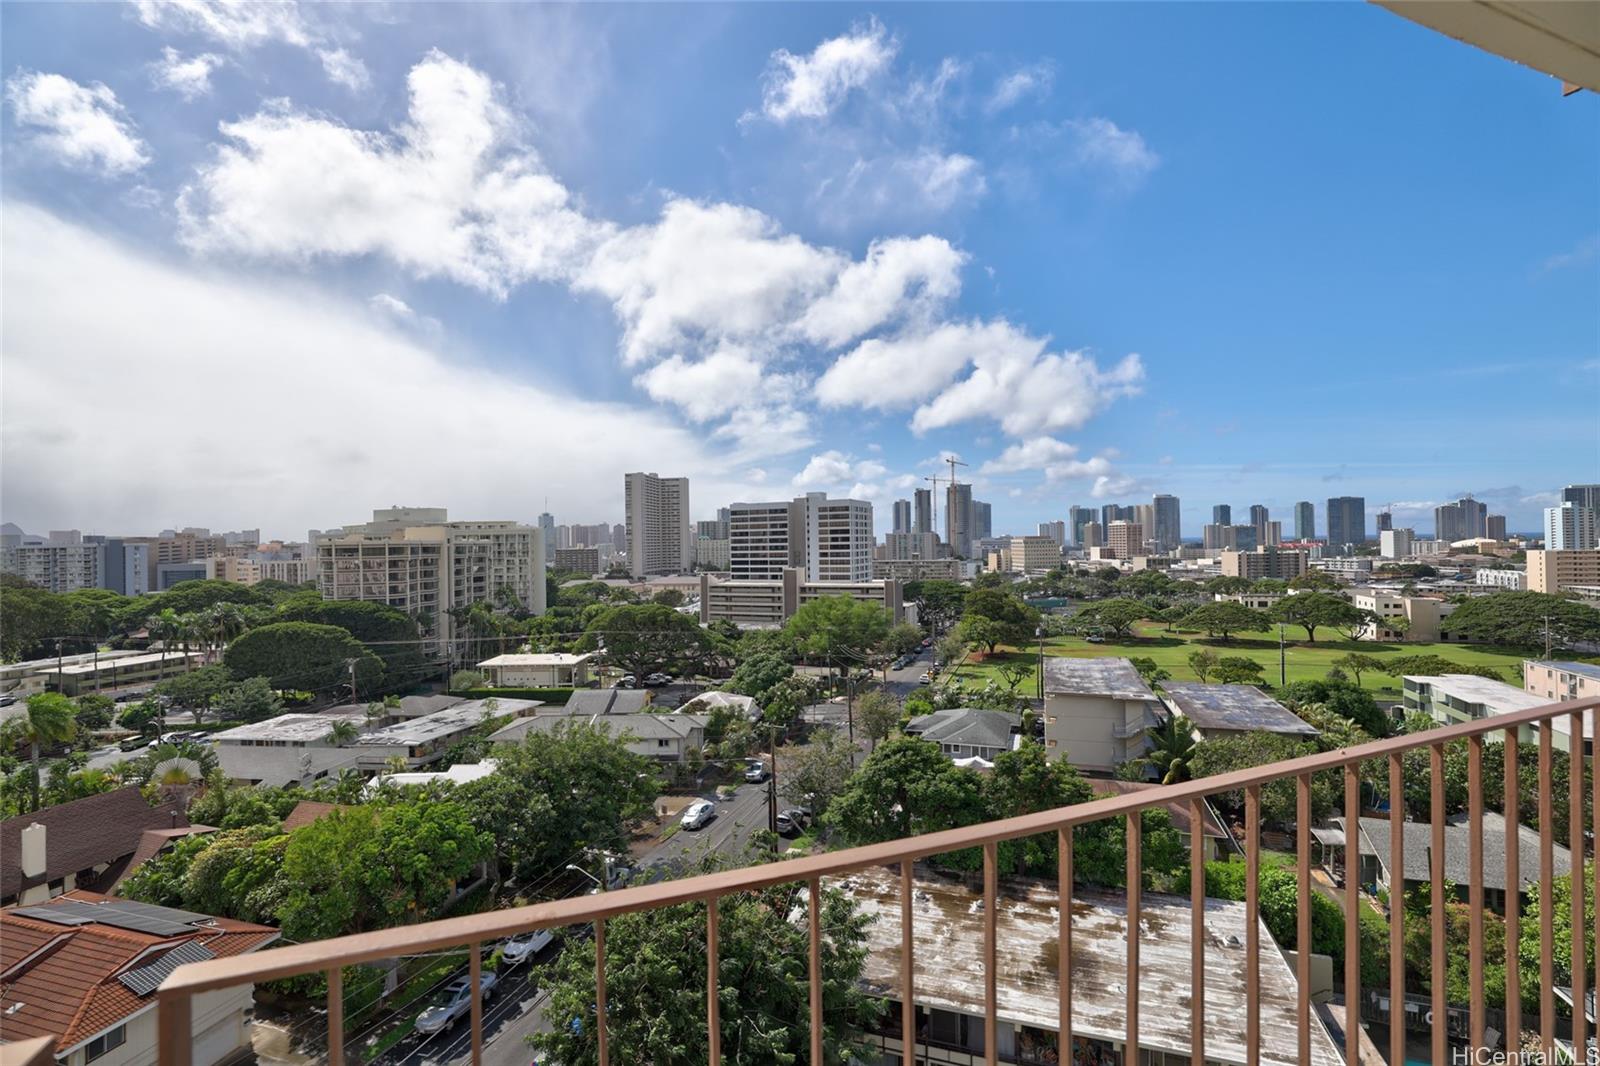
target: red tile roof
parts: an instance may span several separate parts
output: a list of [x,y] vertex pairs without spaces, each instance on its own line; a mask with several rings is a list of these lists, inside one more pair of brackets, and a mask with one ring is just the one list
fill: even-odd
[[[279,937],[276,929],[222,918],[211,919],[191,934],[161,936],[93,922],[81,925],[61,925],[6,909],[0,912],[0,1017],[4,1017],[6,1041],[52,1036],[60,1053],[156,1004],[155,993],[140,997],[117,979],[136,959],[142,965],[159,958],[160,951],[192,940],[221,958],[255,951]],[[88,903],[111,901],[113,897],[77,890],[38,906],[47,907],[67,899]]]
[[[0,900],[12,900],[24,887],[20,864],[21,832],[34,822],[46,826],[46,881],[57,881],[66,875],[131,858],[139,848],[144,831],[188,827],[188,819],[177,805],[150,806],[135,785],[88,797],[0,821]],[[114,883],[114,876],[106,884]]]
[[303,800],[296,804],[287,817],[283,820],[282,827],[283,832],[287,833],[303,827],[334,811],[347,809],[349,805]]

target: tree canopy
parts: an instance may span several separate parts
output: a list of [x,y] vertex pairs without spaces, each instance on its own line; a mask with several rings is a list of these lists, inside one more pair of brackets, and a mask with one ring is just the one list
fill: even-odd
[[1202,605],[1189,612],[1182,620],[1182,625],[1187,629],[1196,629],[1225,641],[1229,640],[1234,632],[1257,630],[1265,628],[1265,618],[1260,612],[1231,601],[1218,601]]
[[882,607],[844,595],[819,597],[801,605],[783,628],[798,648],[811,655],[843,657],[846,662],[857,662],[881,644],[887,635],[890,625],[888,612]]
[[622,604],[601,610],[587,626],[585,641],[588,647],[603,647],[608,661],[620,668],[641,678],[653,672],[680,672],[696,668],[711,647],[710,638],[693,618],[661,604]]
[[1305,630],[1308,642],[1315,643],[1317,629],[1350,625],[1362,621],[1364,616],[1352,603],[1340,596],[1322,592],[1308,592],[1286,596],[1275,603],[1268,611],[1268,616],[1272,621],[1301,627]]
[[1600,612],[1580,602],[1555,595],[1522,591],[1502,591],[1470,599],[1441,621],[1442,631],[1458,639],[1495,644],[1542,648],[1545,644],[1547,619],[1552,644],[1557,647],[1571,646],[1582,642],[1600,640]]
[[370,692],[380,684],[383,676],[383,662],[346,630],[340,627],[303,622],[271,623],[248,631],[230,644],[224,653],[224,662],[235,677],[266,677],[273,687],[329,691],[348,685],[351,673],[349,663],[354,660],[356,684],[362,693]]

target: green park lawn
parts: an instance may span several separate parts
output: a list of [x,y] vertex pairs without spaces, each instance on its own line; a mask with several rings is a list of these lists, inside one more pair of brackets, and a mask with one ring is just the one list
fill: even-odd
[[[1167,632],[1164,623],[1137,624],[1136,635],[1128,638],[1107,638],[1104,643],[1090,643],[1079,637],[1052,637],[1045,640],[1045,655],[1073,657],[1145,657],[1153,660],[1179,681],[1199,680],[1187,663],[1188,654],[1200,647],[1208,648],[1220,656],[1245,656],[1261,662],[1267,682],[1275,686],[1279,679],[1279,650],[1277,633],[1255,632],[1237,634],[1229,641],[1214,640],[1197,633]],[[1405,656],[1435,654],[1463,665],[1486,665],[1497,669],[1505,681],[1521,687],[1520,663],[1529,653],[1502,647],[1458,644],[1353,642],[1340,638],[1331,630],[1321,630],[1316,644],[1290,640],[1285,649],[1287,681],[1321,679],[1338,657],[1355,651],[1381,660]],[[1032,693],[1037,683],[1038,645],[1026,650],[1001,648],[993,655],[976,661],[971,656],[955,671],[954,680],[967,685],[986,683],[990,678],[1004,685],[998,669],[1007,662],[1029,666],[1029,677],[1018,690]],[[1398,693],[1400,681],[1383,673],[1363,672],[1361,685],[1374,692]]]

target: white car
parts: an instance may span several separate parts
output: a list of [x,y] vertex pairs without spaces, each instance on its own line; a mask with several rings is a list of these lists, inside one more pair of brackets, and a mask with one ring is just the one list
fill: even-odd
[[[418,1017],[415,1023],[415,1030],[424,1034],[436,1033],[445,1029],[470,1012],[471,1000],[471,980],[467,975],[455,979],[431,997],[428,1005]],[[497,980],[495,973],[485,971],[481,974],[480,989],[482,1000],[486,1003],[492,999]]]
[[504,941],[500,949],[502,958],[508,967],[522,964],[541,952],[553,942],[553,934],[548,928],[524,934]]
[[683,813],[681,821],[682,828],[686,830],[699,830],[709,823],[715,816],[715,807],[712,802],[705,800],[698,800],[690,805]]

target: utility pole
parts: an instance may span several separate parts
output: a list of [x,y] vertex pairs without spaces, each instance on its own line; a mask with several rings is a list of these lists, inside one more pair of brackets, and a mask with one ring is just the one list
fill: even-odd
[[777,771],[777,759],[776,755],[777,745],[776,735],[777,731],[775,725],[769,725],[769,749],[772,763],[768,781],[768,799],[769,831],[772,835],[773,841],[772,845],[774,854],[778,854],[777,835],[777,809],[776,805]]
[[1042,701],[1045,699],[1044,663],[1044,648],[1045,632],[1043,626],[1038,626],[1036,632],[1039,643],[1037,698]]
[[345,660],[345,664],[349,672],[352,703],[358,702],[357,686],[356,679],[356,667],[358,660],[354,658],[349,658]]
[[63,694],[63,642],[60,638],[55,641],[56,646],[58,663],[57,692]]
[[1550,660],[1552,653],[1552,640],[1550,626],[1551,615],[1546,614],[1544,618],[1545,642],[1545,659]]

